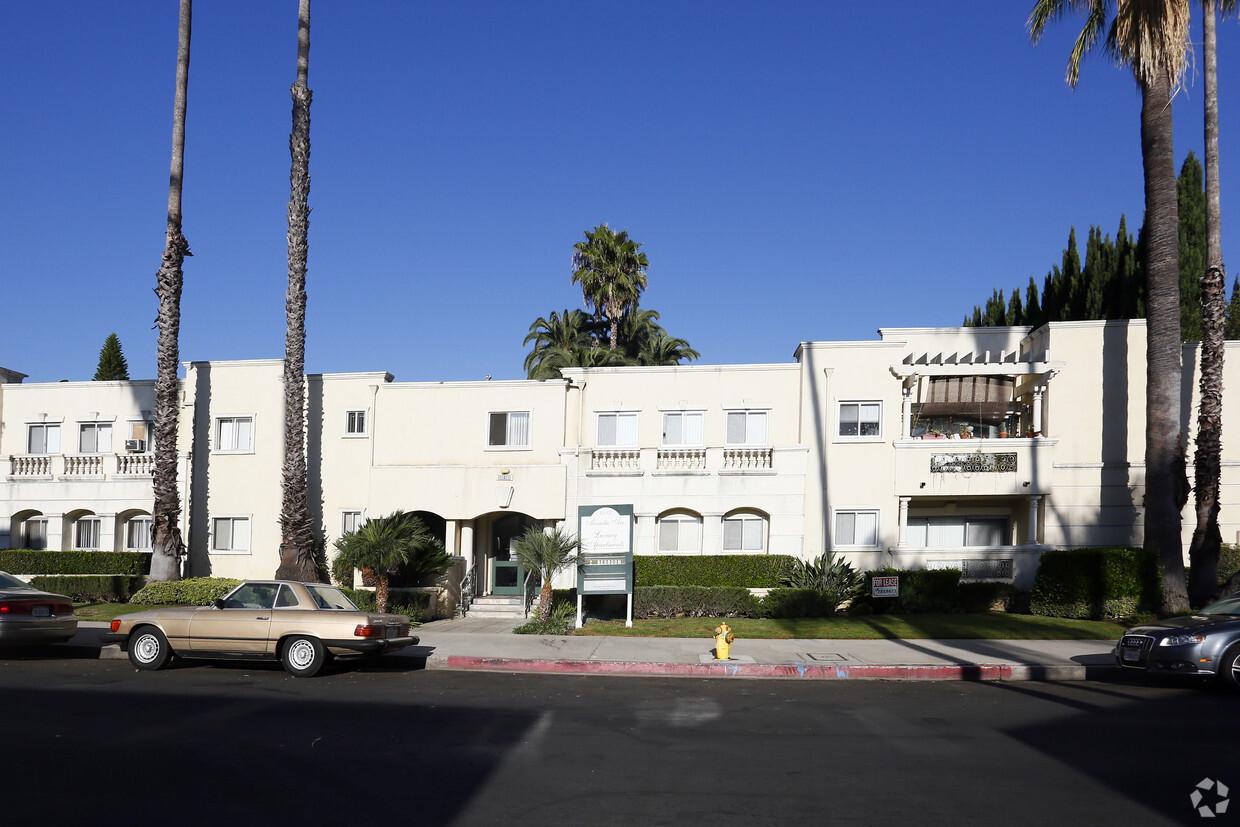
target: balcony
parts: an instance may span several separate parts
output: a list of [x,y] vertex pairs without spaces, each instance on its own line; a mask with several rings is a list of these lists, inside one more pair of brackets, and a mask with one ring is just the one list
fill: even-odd
[[957,440],[929,440],[913,439],[897,440],[895,444],[896,493],[906,496],[927,496],[958,497],[996,495],[1044,495],[1050,493],[1056,440],[1043,437],[1027,438]]
[[66,480],[146,479],[152,478],[154,466],[154,455],[150,453],[132,454],[26,455],[12,455],[0,458],[0,469],[5,479],[12,481]]
[[776,473],[775,448],[768,446],[730,446],[722,447],[595,448],[590,451],[590,465],[587,474],[602,476],[639,476],[647,473],[664,476],[675,476],[770,474]]

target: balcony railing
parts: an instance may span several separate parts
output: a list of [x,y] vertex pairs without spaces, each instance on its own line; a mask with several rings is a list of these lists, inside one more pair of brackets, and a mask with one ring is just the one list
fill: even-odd
[[723,450],[723,469],[729,471],[748,471],[771,470],[773,466],[773,449],[769,447],[753,448],[734,448],[730,447]]
[[593,449],[591,457],[591,471],[609,471],[616,472],[640,470],[640,450],[636,448],[614,448],[610,449]]
[[656,466],[659,471],[701,472],[706,470],[706,448],[658,448]]
[[8,467],[5,476],[11,479],[93,479],[119,477],[152,477],[154,465],[154,455],[149,453],[137,454],[31,455],[11,455],[6,458],[0,457],[0,470],[7,460]]

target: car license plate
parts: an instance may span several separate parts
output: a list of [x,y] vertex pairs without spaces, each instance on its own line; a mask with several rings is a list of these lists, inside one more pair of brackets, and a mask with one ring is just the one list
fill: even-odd
[[50,607],[45,605],[37,605],[32,608],[32,615],[35,617],[51,617],[51,612]]
[[1140,650],[1135,648],[1125,648],[1123,651],[1123,659],[1126,661],[1138,661],[1140,657]]
[[389,626],[385,630],[385,638],[392,638],[396,637],[397,628]]

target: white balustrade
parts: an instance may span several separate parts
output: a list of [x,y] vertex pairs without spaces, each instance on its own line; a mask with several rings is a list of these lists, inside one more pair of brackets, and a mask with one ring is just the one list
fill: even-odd
[[664,471],[704,471],[706,467],[706,448],[658,448],[657,463],[657,469]]
[[597,448],[592,451],[591,464],[591,470],[598,471],[615,471],[636,470],[640,469],[640,450],[636,448],[624,448],[602,449]]
[[51,477],[51,455],[25,455],[23,456],[10,456],[11,475],[17,477]]
[[745,448],[729,447],[723,450],[723,469],[730,471],[745,471],[770,470],[773,466],[773,449],[769,447],[749,447]]

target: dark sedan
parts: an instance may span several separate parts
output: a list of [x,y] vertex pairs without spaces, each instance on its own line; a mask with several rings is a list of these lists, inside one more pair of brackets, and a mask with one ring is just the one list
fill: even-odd
[[1229,689],[1240,691],[1240,593],[1235,593],[1203,608],[1192,615],[1143,624],[1126,630],[1115,650],[1117,664],[1122,668],[1139,669],[1151,673],[1217,676]]
[[70,599],[66,596],[42,591],[5,572],[0,571],[0,646],[37,645],[67,641],[76,634],[77,622]]

